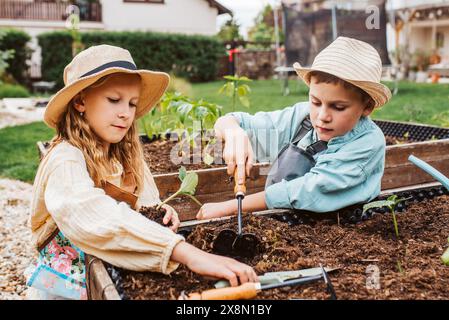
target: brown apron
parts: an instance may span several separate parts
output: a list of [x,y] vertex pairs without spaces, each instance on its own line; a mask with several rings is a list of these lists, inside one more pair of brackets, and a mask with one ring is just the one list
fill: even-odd
[[[120,202],[126,202],[132,209],[136,210],[136,205],[138,198],[135,194],[128,191],[113,184],[108,181],[101,181],[101,187],[107,195]],[[47,246],[59,232],[59,228],[55,228],[57,229],[37,248],[39,252]],[[124,180],[124,185],[130,187],[134,186],[134,192],[136,191],[137,187],[133,181],[130,181],[130,183],[126,184],[127,180]]]

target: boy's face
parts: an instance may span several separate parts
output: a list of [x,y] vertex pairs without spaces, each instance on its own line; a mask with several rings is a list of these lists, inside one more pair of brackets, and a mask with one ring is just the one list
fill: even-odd
[[310,116],[313,127],[316,131],[320,140],[328,141],[332,138],[343,135],[352,130],[359,120],[361,116],[368,116],[373,110],[373,108],[367,108],[362,103],[361,99],[356,92],[344,88],[342,84],[322,83],[316,83],[316,81],[312,76],[310,84],[309,96],[310,108]]
[[90,87],[81,98],[82,104],[75,105],[77,110],[84,113],[84,117],[91,128],[102,141],[108,146],[112,143],[118,143],[123,139],[130,128],[135,118],[136,106],[139,100],[141,81],[139,75],[125,74],[113,74],[102,84],[97,87]]

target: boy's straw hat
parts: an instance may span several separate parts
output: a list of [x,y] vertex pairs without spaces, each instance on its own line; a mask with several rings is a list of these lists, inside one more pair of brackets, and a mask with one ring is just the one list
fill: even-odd
[[102,77],[114,73],[121,72],[131,74],[138,74],[141,78],[141,90],[136,112],[136,119],[148,112],[159,100],[167,88],[169,81],[169,77],[167,73],[136,69],[137,68],[129,51],[122,48],[109,45],[93,46],[77,54],[69,64],[65,67],[63,76],[65,87],[56,93],[49,102],[44,113],[44,121],[50,127],[55,128],[67,106],[71,99],[78,93],[94,83]]
[[380,82],[382,71],[382,63],[379,55],[375,48],[363,41],[345,37],[339,37],[316,56],[312,65],[310,68],[303,68],[297,61],[293,66],[297,73],[304,81],[308,85],[310,85],[310,71],[319,71],[331,74],[356,86],[368,93],[375,102],[375,108],[380,107],[387,103],[391,97],[391,90]]

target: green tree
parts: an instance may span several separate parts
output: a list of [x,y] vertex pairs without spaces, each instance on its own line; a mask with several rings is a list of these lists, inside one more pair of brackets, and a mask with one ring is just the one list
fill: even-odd
[[[9,64],[7,61],[12,58],[14,54],[14,50],[10,49],[11,50],[0,50],[0,84],[2,83],[2,79],[4,75],[7,68],[8,68]],[[6,31],[4,30],[0,30],[0,42],[6,35]]]
[[[275,25],[274,12],[272,7],[268,3],[258,14],[254,21],[254,25],[248,32],[248,37],[250,41],[257,42],[267,42],[267,43],[275,41]],[[278,9],[278,19],[279,27],[281,28],[282,15],[282,11]],[[284,36],[281,30],[279,30],[280,41],[283,42]],[[264,45],[261,45],[266,47],[270,45],[268,44]]]
[[223,24],[221,28],[217,35],[220,40],[225,41],[239,40],[243,40],[242,36],[239,32],[240,25],[233,19],[235,18],[230,18],[232,19],[227,20],[224,25]]

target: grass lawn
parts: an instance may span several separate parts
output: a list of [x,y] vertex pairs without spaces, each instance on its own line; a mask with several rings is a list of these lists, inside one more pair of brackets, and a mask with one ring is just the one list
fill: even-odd
[[[434,125],[449,126],[449,114],[444,117],[438,115],[445,111],[449,110],[449,85],[418,84],[405,82],[400,82],[399,93],[384,107],[375,113],[373,118],[391,120],[417,122]],[[44,123],[40,122],[8,128],[0,129],[0,177],[7,177],[28,182],[33,182],[39,159],[36,142],[40,140],[49,140],[53,135],[53,130],[46,127]],[[267,111],[279,109],[307,99],[307,87],[298,81],[290,80],[289,83],[291,94],[287,96],[281,96],[281,82],[277,80],[263,80],[249,83],[252,89],[251,97],[251,107],[248,109],[238,104],[236,110],[245,111],[252,113],[259,111]],[[217,81],[208,83],[193,85],[193,95],[197,98],[203,98],[208,101],[217,103],[223,106],[223,113],[231,112],[230,98],[217,93],[224,82]],[[392,87],[391,82],[386,85]]]
[[[444,118],[436,116],[449,109],[449,84],[420,84],[408,82],[400,82],[398,94],[394,96],[387,105],[374,113],[373,118],[377,119],[401,121],[422,123],[441,126],[449,126],[449,114]],[[286,96],[282,96],[281,91],[281,82],[278,80],[263,80],[249,83],[252,89],[250,98],[251,104],[250,108],[246,108],[241,105],[237,105],[236,110],[252,113],[259,111],[268,111],[280,109],[294,104],[300,102],[308,100],[308,93],[307,86],[301,82],[293,80],[289,80],[290,95]],[[224,95],[218,95],[217,92],[224,82],[221,81],[193,85],[193,93],[195,97],[201,97],[208,101],[217,103],[223,106],[224,113],[232,111],[231,99]],[[386,83],[392,89],[394,83]]]
[[0,130],[0,176],[30,182],[33,180],[38,166],[39,160],[36,142],[40,140],[47,140],[52,137],[54,131],[50,129],[42,122],[36,122],[30,124],[4,128]]

